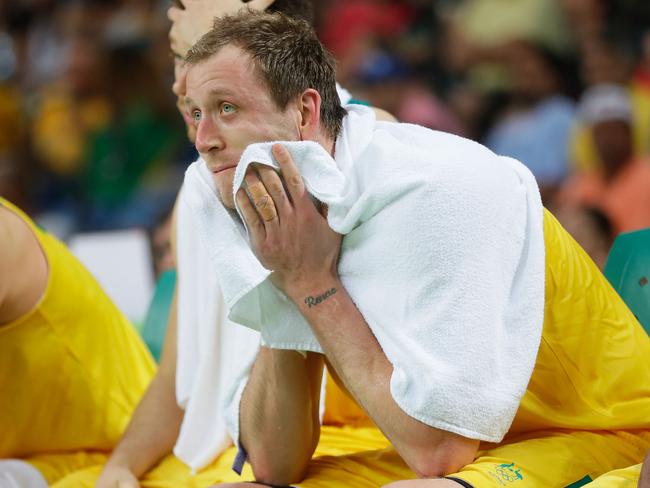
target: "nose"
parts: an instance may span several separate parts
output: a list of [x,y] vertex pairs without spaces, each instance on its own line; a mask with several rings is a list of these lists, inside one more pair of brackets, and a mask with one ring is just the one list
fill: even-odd
[[199,122],[196,133],[195,145],[198,152],[203,155],[206,155],[212,152],[221,150],[223,148],[224,144],[217,126],[209,116],[206,116]]

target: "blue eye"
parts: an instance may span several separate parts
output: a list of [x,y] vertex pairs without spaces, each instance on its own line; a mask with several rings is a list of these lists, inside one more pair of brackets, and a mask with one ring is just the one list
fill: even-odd
[[202,116],[202,114],[200,110],[196,109],[191,111],[191,117],[195,122],[199,122],[201,120]]
[[231,104],[227,103],[223,103],[221,108],[222,112],[226,114],[233,113],[235,110],[235,106]]

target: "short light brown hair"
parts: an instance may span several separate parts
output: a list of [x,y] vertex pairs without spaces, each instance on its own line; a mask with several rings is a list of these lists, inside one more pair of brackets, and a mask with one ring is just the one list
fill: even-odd
[[341,105],[336,89],[334,58],[319,41],[314,31],[306,21],[289,17],[280,13],[271,13],[242,11],[236,14],[215,20],[214,28],[200,39],[189,51],[185,61],[190,65],[195,65],[210,58],[226,45],[234,45],[250,55],[261,81],[267,86],[272,99],[280,110],[284,110],[289,103],[308,89],[315,89],[320,94],[322,102],[320,112],[321,122],[328,135],[333,138],[337,137],[346,111]]

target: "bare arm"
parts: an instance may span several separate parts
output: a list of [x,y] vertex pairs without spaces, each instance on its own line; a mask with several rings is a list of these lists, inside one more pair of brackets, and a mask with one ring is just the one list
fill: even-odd
[[[419,477],[442,476],[456,471],[473,460],[478,446],[477,441],[431,427],[405,414],[393,399],[389,389],[392,367],[365,321],[339,280],[334,276],[311,284],[289,289],[288,294],[297,305],[312,327],[331,364],[347,389],[364,408],[400,454],[403,459]],[[309,306],[309,302],[325,296],[318,304]]]
[[[110,457],[96,484],[97,488],[121,487],[128,488],[138,485],[136,481],[164,456],[171,452],[178,436],[184,413],[177,403],[175,389],[177,329],[177,294],[176,289],[170,309],[169,320],[159,367],[152,381],[135,411],[125,433]],[[171,242],[174,255],[176,250],[176,208],[172,218]]]
[[27,224],[10,210],[0,206],[0,326],[16,320],[31,310],[39,301],[45,290],[48,274],[48,263],[39,244],[38,240]]
[[296,351],[275,350],[262,347],[254,364],[240,404],[240,442],[245,449],[257,480],[275,485],[284,485],[300,481],[304,476],[309,461],[317,445],[319,436],[319,398],[322,375],[322,355],[307,352],[306,358]]
[[[112,469],[128,469],[137,479],[145,473],[164,456],[170,453],[176,441],[183,417],[183,410],[177,405],[175,393],[176,345],[176,322],[175,317],[176,297],[174,297],[170,319],[159,369],[136,409],[125,433],[106,464],[105,471],[109,474]],[[113,486],[102,484],[103,476],[98,482],[97,487]]]
[[[274,171],[258,168],[264,188],[268,189],[268,194],[253,190],[260,183],[252,173],[248,173],[246,182],[253,202],[240,189],[238,201],[252,237],[253,247],[265,268],[274,270],[272,277],[274,283],[294,301],[310,324],[328,358],[350,392],[364,408],[392,443],[407,464],[421,477],[440,476],[454,471],[473,460],[479,442],[429,426],[410,417],[395,403],[389,390],[392,367],[365,321],[338,278],[337,266],[341,237],[332,231],[311,202],[298,171],[286,150],[276,144],[274,151],[291,197],[283,194],[283,187]],[[277,216],[268,210],[269,196],[275,204]],[[252,208],[256,204],[258,213]]]

